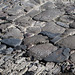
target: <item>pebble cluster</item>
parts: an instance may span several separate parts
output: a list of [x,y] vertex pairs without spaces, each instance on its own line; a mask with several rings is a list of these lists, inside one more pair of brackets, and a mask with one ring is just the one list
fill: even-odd
[[0,0],[0,75],[75,75],[75,4],[74,0]]

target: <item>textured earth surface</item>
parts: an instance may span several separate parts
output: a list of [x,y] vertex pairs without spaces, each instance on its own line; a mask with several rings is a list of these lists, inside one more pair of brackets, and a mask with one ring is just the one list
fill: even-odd
[[75,0],[0,0],[0,75],[75,75]]

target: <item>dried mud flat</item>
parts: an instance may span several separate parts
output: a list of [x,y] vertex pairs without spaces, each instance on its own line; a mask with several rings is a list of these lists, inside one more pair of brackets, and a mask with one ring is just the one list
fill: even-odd
[[74,0],[64,0],[66,1],[60,0],[0,0],[0,75],[75,75],[75,5]]

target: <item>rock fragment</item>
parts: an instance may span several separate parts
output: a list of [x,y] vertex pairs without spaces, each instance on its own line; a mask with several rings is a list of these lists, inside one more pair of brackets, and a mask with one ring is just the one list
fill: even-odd
[[58,62],[56,63],[62,62],[68,59],[70,54],[69,55],[70,49],[68,48],[64,48],[66,49],[61,48],[57,50],[52,53],[43,59],[46,61],[51,62]]
[[6,48],[8,49],[1,50],[0,53],[3,54],[10,54],[14,51],[13,50],[12,48]]
[[75,53],[73,53],[72,55],[71,53],[71,57],[70,59],[74,64],[75,62]]
[[69,24],[61,22],[56,22],[56,24],[60,26],[65,28],[69,28]]
[[67,36],[71,36],[75,34],[75,29],[67,29],[64,31],[65,32],[61,34],[52,39],[51,42],[55,44],[61,40],[64,40],[62,39],[69,37]]
[[53,33],[63,33],[65,30],[66,29],[57,25],[53,22],[47,22],[46,24],[42,29],[42,31],[47,31]]
[[61,34],[56,33],[58,34],[56,34],[46,31],[41,31],[40,34],[41,34],[48,37],[48,38],[52,39]]
[[34,21],[28,16],[21,16],[21,17],[15,20],[15,23],[20,26],[22,26],[26,28],[27,27],[32,26],[32,25]]
[[23,8],[22,10],[22,7],[17,5],[18,6],[14,6],[11,10],[10,8],[8,11],[5,12],[8,13],[10,15],[16,15],[21,12],[22,12]]
[[63,47],[67,47],[71,49],[75,49],[75,43],[74,39],[75,41],[75,36],[69,36],[61,40],[57,43],[57,45]]
[[33,27],[28,27],[26,31],[28,33],[30,33],[37,34],[41,32],[41,28],[39,26],[35,26]]
[[48,41],[46,36],[39,35],[35,35],[35,36],[25,38],[24,40],[24,44],[27,45],[34,44],[34,45],[43,43],[47,43]]
[[42,11],[42,12],[35,16],[34,15],[34,20],[41,21],[49,21],[53,20],[58,17],[62,14],[64,14],[58,9],[50,9],[48,10]]
[[8,38],[10,39],[6,39],[0,40],[0,41],[5,44],[10,46],[15,47],[21,44],[22,41],[20,39]]
[[0,19],[4,19],[5,21],[7,14],[1,11],[0,12]]
[[41,10],[46,11],[44,10],[48,10],[55,7],[54,3],[53,3],[49,1],[47,2],[41,6]]
[[75,22],[74,22],[70,24],[69,27],[75,29]]
[[56,47],[51,44],[47,43],[48,44],[43,44],[31,47],[29,50],[30,51],[30,55],[31,55],[40,60],[44,58],[50,54],[54,51],[57,50],[57,47]]
[[0,50],[6,49],[6,45],[0,45]]
[[0,5],[0,12],[5,6],[6,8],[6,5],[2,3]]
[[23,35],[19,29],[17,28],[12,27],[8,29],[7,30],[3,37],[6,38],[11,38],[9,37],[13,38],[20,39],[22,40],[23,39]]

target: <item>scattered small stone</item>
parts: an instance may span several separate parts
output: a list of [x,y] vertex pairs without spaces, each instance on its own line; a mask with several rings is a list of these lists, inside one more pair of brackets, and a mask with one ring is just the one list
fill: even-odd
[[75,65],[73,65],[73,67],[72,71],[73,75],[75,74]]
[[14,69],[19,71],[23,70],[26,66],[26,62],[21,62],[21,63],[16,65]]
[[27,46],[25,45],[20,45],[21,49],[25,51],[27,48]]
[[31,68],[30,67],[28,71],[36,71],[37,70],[37,66],[34,66],[34,64]]
[[47,62],[46,67],[49,71],[53,69],[55,64],[56,63],[51,62]]
[[75,29],[75,22],[74,22],[70,24],[69,27]]
[[10,54],[14,51],[13,50],[12,48],[6,48],[8,49],[1,50],[0,54],[1,53],[2,54]]
[[4,7],[5,9],[6,5],[2,3],[0,5],[0,12]]
[[10,55],[12,54],[8,55],[5,55],[3,58],[3,59],[5,62],[9,60],[12,60],[15,55],[16,54]]
[[4,62],[4,61],[1,57],[0,62],[0,67]]
[[25,58],[22,58],[18,59],[15,63],[19,64],[23,62],[24,60],[25,62]]
[[37,70],[35,74],[35,75],[39,75],[45,70],[45,66],[39,65]]
[[6,49],[6,45],[0,45],[0,50],[2,50]]
[[55,74],[59,74],[61,69],[60,70],[60,66],[56,65],[52,70],[52,73]]

